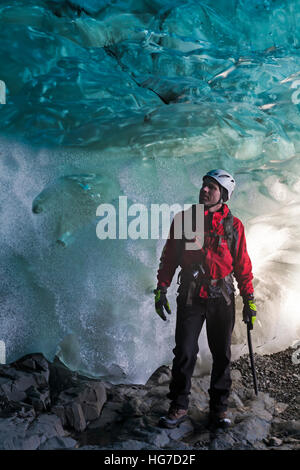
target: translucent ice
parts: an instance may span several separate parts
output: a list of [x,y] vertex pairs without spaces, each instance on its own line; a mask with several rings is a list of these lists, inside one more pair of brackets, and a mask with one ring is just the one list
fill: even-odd
[[[237,0],[169,1],[21,0],[13,3],[5,0],[0,5],[0,79],[5,83],[6,104],[0,105],[1,131],[0,141],[1,241],[1,341],[5,342],[7,362],[27,353],[41,351],[51,360],[56,353],[70,367],[92,376],[104,376],[116,382],[127,381],[144,383],[157,367],[172,360],[172,348],[174,343],[176,274],[168,293],[173,314],[166,325],[155,315],[152,290],[155,286],[159,258],[165,239],[99,239],[96,234],[97,208],[101,203],[112,204],[120,216],[119,197],[126,196],[128,205],[140,203],[150,210],[151,204],[183,204],[196,202],[202,175],[209,169],[223,167],[234,174],[238,184],[229,208],[245,223],[249,253],[252,259],[259,321],[253,334],[255,352],[272,352],[289,345],[300,336],[299,303],[299,243],[300,188],[299,137],[300,71],[299,38],[300,7],[297,1]],[[237,355],[245,351],[245,328],[241,320],[241,299],[237,296],[237,315],[233,351]],[[209,354],[204,332],[199,345],[203,368]]]

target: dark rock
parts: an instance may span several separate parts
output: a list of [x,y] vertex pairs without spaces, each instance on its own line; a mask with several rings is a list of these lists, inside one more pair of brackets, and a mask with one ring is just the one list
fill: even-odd
[[22,391],[17,389],[17,387],[13,384],[8,388],[9,387],[5,388],[3,386],[2,390],[4,391],[4,395],[8,401],[13,402],[23,402],[26,398],[27,397],[26,393]]
[[0,450],[34,450],[38,448],[40,441],[37,436],[26,436],[26,432],[31,422],[31,419],[21,419],[16,415],[11,415],[10,417],[0,418]]
[[23,402],[16,402],[10,401],[9,403],[9,407],[10,413],[17,412],[17,415],[22,418],[33,418],[37,415],[36,414],[34,407],[30,404]]
[[156,370],[147,381],[146,386],[154,386],[163,384],[169,382],[171,378],[171,369],[167,366],[163,365]]
[[128,401],[123,404],[122,413],[125,415],[132,416],[130,415],[142,416],[148,412],[150,408],[150,404],[143,400],[137,397],[138,398],[133,398],[129,401]]
[[76,431],[81,432],[86,428],[88,422],[97,419],[100,415],[103,406],[106,400],[106,391],[101,382],[92,381],[85,383],[79,383],[68,389],[63,391],[59,394],[55,404],[52,408],[52,412],[61,418],[63,425],[74,428]]
[[61,422],[64,427],[68,425],[68,421],[67,420],[65,407],[62,405],[54,405],[53,407],[52,405],[51,412],[53,413],[59,418]]
[[[277,355],[261,356],[257,361],[260,372],[260,381],[266,371],[271,394],[266,393],[260,385],[257,397],[253,391],[248,362],[242,358],[233,367],[232,375],[233,383],[228,413],[233,425],[225,431],[209,432],[207,426],[209,375],[193,377],[188,418],[176,429],[163,429],[158,426],[160,416],[168,411],[169,401],[166,397],[171,376],[169,366],[162,366],[151,376],[146,385],[124,384],[116,385],[82,376],[70,370],[56,358],[51,364],[40,354],[27,355],[10,365],[0,365],[0,449],[42,450],[59,449],[151,450],[208,450],[265,450],[269,449],[284,450],[300,449],[300,421],[297,417],[297,388],[293,381],[289,386],[289,397],[293,395],[293,409],[279,392],[280,402],[273,393],[278,366],[275,362],[279,359],[288,367],[288,354],[283,352],[284,359]],[[290,378],[295,378],[296,371],[291,371]],[[296,419],[289,419],[290,414]]]
[[61,392],[72,387],[76,384],[77,374],[73,372],[69,369],[55,356],[53,363],[49,364],[50,374],[49,381],[49,385],[51,392],[51,399],[54,403],[55,400]]
[[80,403],[72,402],[67,405],[66,405],[65,409],[66,419],[67,425],[73,428],[77,431],[81,432],[85,429],[87,424],[86,423],[85,417],[81,406]]
[[98,401],[94,401],[96,402],[83,402],[82,404],[82,408],[84,416],[87,422],[92,421],[98,418],[100,415],[102,408],[103,405]]
[[49,450],[68,449],[72,449],[76,447],[77,445],[77,441],[69,437],[59,437],[55,436],[48,439],[42,444],[38,447],[38,450]]
[[49,389],[47,388],[42,389],[38,390],[35,386],[31,386],[26,390],[27,402],[28,402],[33,405],[33,408],[37,411],[41,411],[39,412],[46,411],[51,406],[50,397]]
[[92,429],[94,428],[103,429],[108,426],[109,426],[113,423],[117,423],[123,420],[122,415],[122,411],[123,405],[121,402],[117,403],[113,402],[106,402],[103,407],[101,414],[98,419],[95,420],[88,425],[89,428]]
[[148,430],[135,429],[135,435],[137,436],[143,441],[153,445],[159,448],[163,448],[164,447],[169,443],[170,439],[166,430],[156,429],[154,431]]
[[188,419],[182,423],[176,428],[166,431],[170,439],[175,440],[180,440],[184,437],[194,432],[194,427],[189,419]]
[[[230,433],[226,433],[221,431],[220,432],[213,436],[210,442],[209,447],[210,450],[227,450],[232,448],[236,443],[235,439],[234,439]],[[242,439],[240,442],[243,443],[247,443]]]
[[126,439],[128,440],[121,441],[114,443],[110,446],[106,447],[115,450],[157,450],[161,448],[154,445],[149,444],[148,442],[144,442],[140,440],[130,439]]
[[278,446],[282,445],[283,441],[282,440],[278,438],[273,436],[274,437],[269,438],[268,442],[267,440],[267,445],[269,446],[280,447]]
[[230,434],[234,437],[235,441],[244,441],[249,444],[253,444],[257,441],[261,441],[267,437],[270,429],[270,424],[268,421],[264,420],[257,416],[251,416],[234,426]]
[[106,394],[105,389],[100,382],[92,381],[84,384],[84,380],[80,382],[80,377],[76,374],[69,370],[57,359],[52,365],[40,354],[35,354],[31,356],[28,355],[12,364],[3,368],[4,377],[1,377],[0,388],[0,397],[10,403],[25,402],[31,404],[36,411],[41,412],[46,411],[51,405],[51,398],[54,403],[52,408],[53,412],[59,416],[63,424],[73,427],[77,431],[85,430],[86,422],[98,418],[106,398]]
[[10,365],[0,365],[0,397],[6,400],[8,406],[14,409],[17,407],[16,402],[27,402],[33,405],[35,409],[41,411],[46,410],[50,403],[49,391],[48,390],[49,369],[47,360],[40,354],[34,354],[25,356]]
[[114,447],[117,450],[157,450],[157,447],[146,442],[140,441],[141,440],[128,439],[128,440],[118,443],[115,444]]
[[34,357],[26,357],[22,359],[22,363],[23,367],[25,367],[29,369],[34,370],[36,369],[36,363],[34,359]]
[[14,414],[10,418],[2,419],[0,417],[0,448],[3,450],[33,450],[37,449],[48,439],[56,437],[65,437],[65,432],[62,427],[59,419],[55,415],[45,414],[41,415],[35,419],[31,417],[24,418],[19,416],[18,414]]
[[191,447],[183,442],[175,440],[171,440],[165,447],[166,450],[191,450]]
[[128,418],[124,423],[122,427],[122,433],[128,436],[128,435],[143,436],[147,431],[147,430],[151,432],[152,431],[156,429],[150,425],[149,425],[147,417],[141,417],[137,418]]
[[278,418],[272,422],[272,431],[282,436],[287,436],[300,437],[300,420],[295,421],[293,420],[290,421],[279,419]]
[[28,369],[34,371],[43,371],[47,373],[47,378],[49,378],[49,363],[42,353],[34,353],[32,354],[26,355],[11,364],[11,366],[16,368],[17,369],[25,370]]
[[57,436],[64,437],[66,433],[62,426],[60,419],[56,416],[52,414],[48,413],[44,413],[40,415],[33,421],[31,423],[27,433],[29,436],[36,435],[40,437],[41,444],[50,438]]
[[[36,381],[34,376],[26,372],[23,373],[18,371],[17,370],[15,374],[11,374],[10,378],[5,377],[5,382],[0,383],[0,396],[6,398],[9,402],[10,400],[17,401],[23,401],[26,397],[25,390],[32,386],[36,386]],[[1,375],[1,368],[0,373]]]

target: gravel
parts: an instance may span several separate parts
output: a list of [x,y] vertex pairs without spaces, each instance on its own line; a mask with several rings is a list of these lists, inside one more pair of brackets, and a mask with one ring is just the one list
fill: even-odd
[[[288,405],[284,412],[279,416],[284,419],[300,419],[300,398],[299,394],[300,362],[291,359],[295,357],[295,349],[289,348],[285,350],[267,355],[262,355],[254,354],[254,359],[257,377],[258,386],[258,390],[267,393],[277,401]],[[253,382],[251,369],[249,355],[245,355],[232,363],[232,369],[238,369],[242,376],[242,381],[243,385],[249,388],[253,387]]]

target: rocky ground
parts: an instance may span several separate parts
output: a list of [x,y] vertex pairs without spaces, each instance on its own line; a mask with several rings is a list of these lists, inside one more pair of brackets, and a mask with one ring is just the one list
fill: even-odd
[[0,366],[0,449],[21,450],[52,450],[56,449],[89,450],[221,450],[255,450],[300,450],[299,383],[299,365],[290,360],[294,350],[289,349],[269,356],[255,356],[259,388],[258,397],[254,394],[247,355],[232,364],[233,385],[229,405],[229,415],[232,420],[232,427],[225,431],[209,432],[207,426],[209,376],[193,377],[193,381],[188,418],[177,428],[171,430],[158,427],[159,416],[167,412],[169,404],[166,398],[171,372],[169,366],[161,366],[144,385],[113,385],[108,382],[88,379],[70,371],[57,360],[50,364],[41,354],[28,355],[11,364]]
[[[278,402],[282,402],[286,404],[284,411],[280,414],[281,418],[290,419],[300,419],[300,396],[299,392],[300,384],[300,361],[296,350],[292,348],[269,355],[254,355],[258,386],[259,390],[267,393]],[[249,386],[252,382],[252,375],[250,367],[250,362],[247,356],[243,356],[231,366],[237,369],[241,372],[243,386]]]

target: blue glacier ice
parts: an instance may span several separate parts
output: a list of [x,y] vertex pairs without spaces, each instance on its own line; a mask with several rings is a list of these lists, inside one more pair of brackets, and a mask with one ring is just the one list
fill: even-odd
[[[1,279],[0,340],[5,342],[8,363],[30,352],[42,351],[50,361],[56,353],[68,367],[91,376],[103,376],[115,382],[144,383],[158,366],[171,362],[175,322],[176,274],[168,293],[173,315],[164,324],[154,312],[152,290],[156,284],[156,273],[164,239],[99,239],[96,233],[98,204],[113,204],[119,216],[119,197],[126,196],[128,205],[141,204],[150,209],[151,204],[188,204],[196,201],[202,176],[209,169],[222,167],[233,173],[237,181],[237,188],[229,207],[245,224],[249,252],[252,259],[259,322],[253,334],[255,352],[268,353],[287,347],[300,337],[299,303],[300,259],[300,28],[300,3],[295,0],[252,0],[155,1],[87,0],[2,0],[0,7],[0,80],[5,83],[6,104],[0,104]],[[237,318],[232,349],[235,357],[246,352],[244,325],[241,321],[241,299],[237,296]],[[200,341],[199,365],[203,372],[211,365],[204,331]]]

